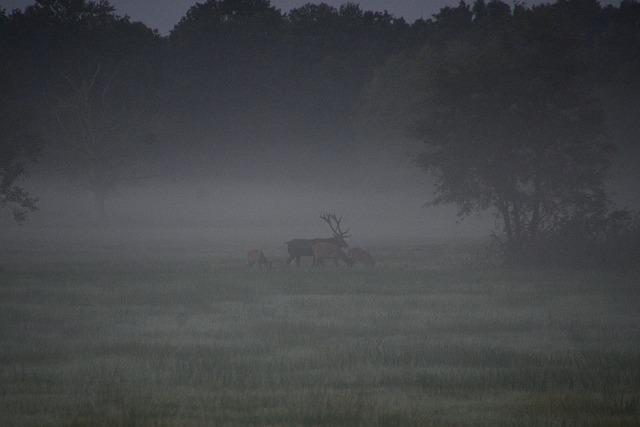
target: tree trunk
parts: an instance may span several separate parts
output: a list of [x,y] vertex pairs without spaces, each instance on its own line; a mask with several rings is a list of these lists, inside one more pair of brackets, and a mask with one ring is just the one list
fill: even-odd
[[529,224],[529,235],[532,242],[535,243],[539,229],[540,225],[541,205],[540,186],[538,178],[534,182],[534,188],[533,209],[532,218]]
[[540,226],[541,220],[541,209],[542,201],[540,176],[541,174],[540,168],[543,160],[543,154],[539,148],[536,152],[535,160],[536,164],[535,171],[535,175],[533,181],[534,188],[533,193],[533,198],[532,215],[528,231],[531,242],[535,244]]
[[102,190],[93,190],[94,200],[94,209],[95,219],[98,225],[104,226],[106,223],[106,192]]
[[508,205],[506,202],[500,202],[498,208],[503,220],[504,224],[504,230],[506,234],[507,238],[507,244],[511,244],[513,237],[513,233]]
[[521,252],[519,249],[519,238],[514,229],[514,222],[517,218],[511,217],[516,214],[514,205],[510,210],[509,203],[505,201],[501,201],[499,205],[499,210],[504,222],[504,228],[506,236],[506,241],[503,247],[505,263],[509,265],[517,264],[520,259]]
[[522,230],[522,216],[519,202],[513,202],[513,207],[512,212],[513,218],[515,241],[519,248],[522,244],[523,235]]

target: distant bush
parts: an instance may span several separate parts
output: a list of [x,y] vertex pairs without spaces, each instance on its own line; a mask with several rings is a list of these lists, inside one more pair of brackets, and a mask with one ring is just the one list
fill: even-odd
[[541,233],[536,240],[528,245],[519,256],[513,257],[503,249],[504,258],[513,264],[528,265],[567,267],[587,267],[624,270],[633,269],[640,269],[640,212],[635,212],[624,210],[616,210],[611,212],[577,216],[561,221],[552,228]]

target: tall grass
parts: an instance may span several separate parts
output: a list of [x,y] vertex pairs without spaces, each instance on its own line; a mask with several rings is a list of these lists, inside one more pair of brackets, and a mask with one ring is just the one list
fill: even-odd
[[96,261],[22,264],[0,271],[0,425],[128,426],[133,425],[377,426],[470,425],[640,425],[640,291],[635,277],[584,271],[540,271],[492,270],[484,268],[422,267],[419,258],[399,258],[389,251],[376,270],[280,268],[268,274],[247,270],[239,258],[199,258],[187,260]]

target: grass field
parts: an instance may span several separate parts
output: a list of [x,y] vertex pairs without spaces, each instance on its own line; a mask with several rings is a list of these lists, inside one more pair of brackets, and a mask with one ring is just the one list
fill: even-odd
[[402,255],[390,248],[376,251],[381,265],[373,269],[287,269],[280,265],[270,274],[247,270],[240,255],[127,258],[53,256],[6,265],[0,276],[0,425],[58,425],[81,426],[122,425],[387,426],[640,425],[640,284],[638,277],[581,271],[515,271],[447,261],[447,249],[439,248],[412,248]]

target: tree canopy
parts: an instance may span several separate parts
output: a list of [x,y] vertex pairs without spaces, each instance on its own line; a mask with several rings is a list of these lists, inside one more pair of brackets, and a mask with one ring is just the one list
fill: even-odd
[[[502,219],[503,232],[522,242],[551,227],[557,216],[601,208],[606,202],[603,185],[612,154],[611,139],[631,158],[640,153],[637,145],[640,129],[633,113],[639,106],[637,74],[640,68],[640,5],[631,0],[604,7],[594,0],[564,0],[532,6],[481,0],[442,9],[432,17],[409,23],[386,12],[367,11],[350,2],[336,8],[323,3],[305,5],[284,13],[266,0],[209,0],[193,5],[168,36],[162,36],[145,25],[119,15],[108,1],[66,0],[37,0],[23,11],[0,12],[0,48],[3,58],[3,79],[9,95],[3,101],[6,123],[21,122],[19,134],[46,136],[40,167],[54,166],[95,194],[98,202],[140,178],[166,172],[182,161],[191,171],[222,171],[227,165],[273,147],[300,152],[299,160],[281,169],[293,179],[304,179],[327,169],[346,170],[353,164],[358,127],[393,129],[427,143],[416,163],[436,176],[436,202],[457,204],[462,215],[492,207]],[[20,148],[12,157],[24,168],[34,151]],[[389,146],[398,139],[389,131]]]
[[385,119],[407,133],[424,141],[426,149],[416,157],[416,163],[435,177],[433,204],[450,203],[457,205],[461,216],[492,208],[500,221],[502,234],[497,236],[511,256],[517,257],[543,233],[549,233],[571,218],[602,214],[607,206],[605,184],[613,147],[606,139],[605,116],[597,88],[600,61],[598,56],[607,53],[597,47],[608,39],[602,9],[595,1],[563,2],[526,9],[520,6],[513,9],[498,1],[486,2],[478,0],[472,8],[463,3],[456,8],[446,8],[435,17],[434,24],[444,36],[431,38],[417,53],[405,52],[394,57],[378,71],[368,88],[365,112],[378,119]]

